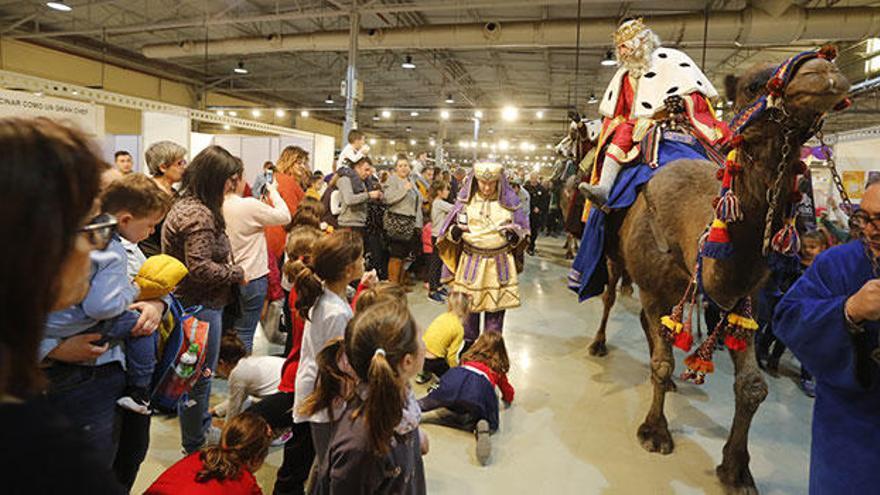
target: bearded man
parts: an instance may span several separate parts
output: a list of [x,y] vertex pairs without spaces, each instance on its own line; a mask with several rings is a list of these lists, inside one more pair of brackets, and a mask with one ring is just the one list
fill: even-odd
[[606,203],[621,167],[639,163],[657,164],[658,156],[643,156],[640,143],[654,130],[654,124],[667,114],[667,99],[676,96],[682,98],[689,123],[688,133],[692,139],[698,139],[704,144],[715,145],[727,135],[726,126],[715,118],[714,111],[707,99],[719,96],[716,89],[689,56],[678,50],[662,47],[659,37],[645,25],[640,18],[623,22],[614,35],[616,57],[621,66],[610,82],[599,107],[603,122],[594,174],[594,184],[583,184],[579,187],[586,197],[596,204],[601,205]]

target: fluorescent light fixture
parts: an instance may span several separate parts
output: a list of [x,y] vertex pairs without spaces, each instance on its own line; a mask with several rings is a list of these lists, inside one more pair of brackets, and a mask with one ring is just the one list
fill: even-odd
[[285,110],[280,108],[275,110],[275,116],[280,118],[285,116],[286,114]]
[[381,113],[382,118],[386,118],[387,119],[391,117],[391,112],[388,110],[383,110]]
[[370,138],[369,140],[369,144],[371,145],[375,145],[377,141],[375,138]]
[[58,1],[51,1],[46,3],[46,6],[54,10],[62,12],[70,12],[73,8],[62,1],[64,0],[60,0]]
[[310,112],[307,110],[303,110],[300,112],[300,116],[306,118],[307,118],[310,116]]
[[535,117],[538,119],[543,119],[544,117],[544,111],[542,110],[538,110],[537,112],[536,110]]
[[448,104],[453,104],[454,102],[454,100],[452,95],[451,93],[447,95],[445,101]]
[[219,116],[224,116],[225,114],[224,110],[217,110],[216,113]]
[[240,75],[248,74],[249,72],[244,66],[244,65],[243,61],[239,61],[238,65],[233,69],[233,72],[237,74],[242,74]]
[[450,116],[450,112],[447,110],[442,110],[440,114],[442,120],[449,120]]
[[517,108],[513,106],[507,105],[502,110],[502,116],[503,120],[508,121],[515,121],[518,117],[519,112]]
[[610,50],[608,51],[607,51],[605,56],[601,62],[599,63],[603,66],[610,67],[616,66],[618,62],[614,59],[613,54],[611,50]]
[[253,109],[251,112],[252,116],[256,118],[258,118],[262,116],[262,114],[261,110],[257,109]]
[[324,102],[327,104],[334,104],[334,102],[333,98],[331,94],[328,94],[328,95]]
[[415,146],[417,143],[418,142],[414,139],[410,139],[409,142],[409,143],[411,146]]
[[478,119],[482,119],[483,117],[483,112],[480,110],[478,110],[474,112],[474,117]]
[[412,57],[409,55],[405,55],[405,61],[400,66],[404,69],[415,69],[416,65],[412,62]]
[[420,115],[421,114],[417,111],[411,111],[410,114],[411,117],[416,117]]
[[237,117],[238,115],[236,111],[231,111],[227,114],[232,117]]
[[231,130],[231,126],[228,124],[224,124],[223,127],[223,129],[229,131],[227,130]]

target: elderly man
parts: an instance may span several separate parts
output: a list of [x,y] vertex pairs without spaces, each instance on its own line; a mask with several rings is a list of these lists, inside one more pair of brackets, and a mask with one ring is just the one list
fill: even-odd
[[880,282],[877,278],[880,253],[880,182],[868,186],[859,211],[852,216],[853,223],[863,231],[863,237],[832,249],[818,256],[812,265],[792,287],[777,306],[773,324],[774,331],[816,379],[816,400],[814,408],[810,476],[810,493],[874,493],[880,483],[880,413],[880,368],[871,355],[877,351],[880,323]]

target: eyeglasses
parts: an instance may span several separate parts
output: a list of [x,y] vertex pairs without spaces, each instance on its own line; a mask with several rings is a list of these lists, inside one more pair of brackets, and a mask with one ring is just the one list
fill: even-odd
[[180,166],[181,168],[185,168],[187,164],[187,160],[183,158],[173,163],[175,164],[172,165]]
[[117,220],[112,214],[104,213],[96,217],[88,224],[79,229],[78,232],[85,234],[95,250],[104,250],[108,245],[114,233],[116,232]]
[[850,218],[850,222],[851,226],[864,230],[869,224],[876,230],[880,230],[880,215],[876,215],[872,216],[864,210],[855,211]]

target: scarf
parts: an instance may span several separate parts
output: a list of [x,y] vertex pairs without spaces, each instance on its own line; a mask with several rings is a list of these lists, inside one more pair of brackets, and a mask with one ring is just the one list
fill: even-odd
[[367,191],[366,185],[364,182],[351,167],[342,167],[337,170],[337,174],[344,177],[348,177],[350,180],[353,194],[357,194],[365,192]]

